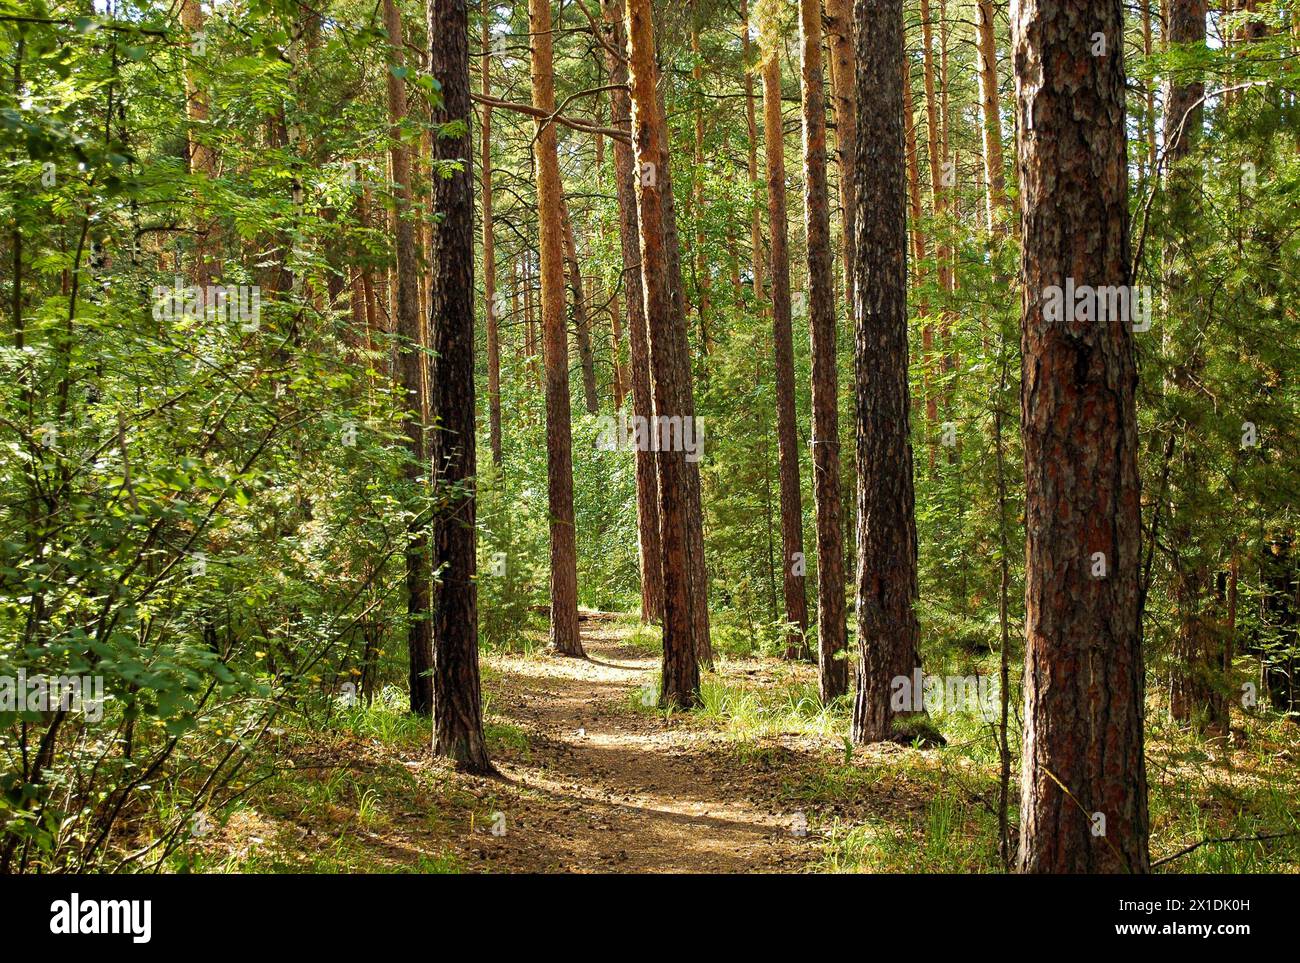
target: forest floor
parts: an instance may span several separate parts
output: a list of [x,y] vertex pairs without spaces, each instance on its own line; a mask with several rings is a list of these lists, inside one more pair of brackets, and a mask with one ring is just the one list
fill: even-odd
[[[703,684],[704,708],[691,713],[663,712],[654,706],[658,667],[657,640],[624,617],[585,612],[581,625],[588,659],[554,657],[540,642],[483,654],[486,730],[499,778],[469,776],[430,756],[428,721],[405,714],[399,697],[347,711],[328,725],[279,729],[264,765],[271,776],[257,794],[225,812],[198,845],[198,871],[286,872],[618,872],[997,871],[996,763],[987,726],[949,734],[949,748],[932,752],[900,746],[854,747],[844,742],[847,706],[822,707],[816,697],[815,667],[768,658],[723,657]],[[1167,749],[1148,753],[1157,767],[1178,766],[1177,793],[1153,799],[1153,820],[1170,824],[1170,847],[1206,830],[1203,814],[1224,786],[1189,776],[1185,753]],[[1287,799],[1267,799],[1236,814],[1251,825],[1276,823]],[[1260,851],[1245,867],[1296,870],[1292,856]],[[1215,870],[1213,846],[1177,868]],[[1240,802],[1242,772],[1229,762],[1228,797]],[[1273,755],[1275,748],[1255,746],[1255,754]]]

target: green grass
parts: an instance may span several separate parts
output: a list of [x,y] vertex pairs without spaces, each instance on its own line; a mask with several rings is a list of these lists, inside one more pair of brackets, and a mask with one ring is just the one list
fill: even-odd
[[833,823],[827,828],[823,859],[818,869],[829,872],[956,873],[994,873],[1002,870],[996,851],[996,820],[979,807],[966,805],[949,794],[931,799],[921,816],[886,820],[876,816],[858,824]]
[[[1159,871],[1178,873],[1300,873],[1300,817],[1295,788],[1300,782],[1300,728],[1278,716],[1264,713],[1233,717],[1234,730],[1240,723],[1247,745],[1232,756],[1232,766],[1220,748],[1168,724],[1164,712],[1148,712],[1149,726],[1147,759],[1153,859],[1169,856],[1204,840],[1214,840],[1159,867]],[[1270,839],[1253,839],[1259,836],[1275,836]]]
[[526,758],[530,755],[531,746],[530,740],[526,731],[520,727],[501,721],[487,721],[484,726],[484,730],[490,756],[495,754],[504,749],[509,749],[519,753]]

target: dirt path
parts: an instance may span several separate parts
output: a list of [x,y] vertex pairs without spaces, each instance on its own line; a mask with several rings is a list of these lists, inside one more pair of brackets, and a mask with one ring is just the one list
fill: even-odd
[[684,718],[637,710],[635,702],[654,680],[658,662],[652,653],[627,643],[627,626],[605,620],[583,619],[583,634],[588,660],[567,659],[548,655],[490,657],[495,683],[491,686],[492,712],[527,731],[528,750],[505,750],[497,759],[504,781],[475,788],[493,791],[504,820],[504,835],[493,835],[489,826],[475,826],[465,855],[488,871],[751,872],[800,870],[819,856],[814,840],[794,832],[795,814],[781,810],[759,784],[763,775],[720,748],[721,736]]

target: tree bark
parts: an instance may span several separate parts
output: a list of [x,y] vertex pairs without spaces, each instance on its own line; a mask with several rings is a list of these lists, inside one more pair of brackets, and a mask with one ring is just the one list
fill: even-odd
[[[428,486],[424,415],[425,402],[421,363],[424,347],[419,316],[418,259],[412,221],[409,155],[399,139],[400,126],[408,111],[404,81],[386,71],[391,145],[389,149],[391,172],[397,198],[395,215],[396,287],[395,320],[399,346],[399,373],[405,401],[404,425],[409,456],[405,471],[408,482],[417,491]],[[409,543],[405,553],[408,623],[408,656],[411,711],[425,716],[434,709],[434,680],[429,676],[434,664],[431,617],[431,591],[428,546],[428,523],[418,511],[409,525]],[[397,67],[403,66],[403,31],[395,0],[384,0],[382,5],[392,64]]]
[[986,214],[991,233],[996,233],[1007,208],[1002,142],[993,0],[976,0],[976,22],[979,89],[982,123],[982,136],[985,177]]
[[[1176,722],[1193,724],[1197,731],[1227,736],[1228,705],[1220,690],[1223,664],[1222,637],[1213,611],[1213,579],[1205,545],[1198,545],[1190,498],[1206,491],[1198,427],[1180,405],[1174,421],[1184,446],[1181,464],[1170,484],[1169,543],[1173,558],[1172,591],[1178,618],[1173,647],[1174,663],[1171,680],[1170,713]],[[1186,248],[1188,235],[1193,232],[1200,177],[1196,166],[1186,164],[1202,124],[1204,84],[1199,77],[1170,77],[1167,90],[1164,138],[1168,168],[1169,239],[1164,253],[1169,306],[1168,317],[1194,329],[1201,306],[1187,290],[1186,259],[1192,255]],[[1205,45],[1205,0],[1170,0],[1167,40],[1175,45]],[[1174,345],[1175,328],[1167,332],[1174,357],[1180,358],[1169,376],[1173,391],[1184,396],[1195,391],[1205,362],[1201,343]]]
[[[740,15],[742,23],[742,58],[745,66],[744,83],[746,106],[746,120],[748,139],[748,178],[751,198],[758,183],[756,107],[754,89],[754,71],[751,67],[751,46],[748,0],[740,0]],[[759,305],[766,304],[762,294],[764,286],[762,244],[761,214],[758,204],[752,203],[750,222],[752,273],[752,289],[755,303]]]
[[[500,383],[500,320],[496,297],[495,250],[493,216],[491,139],[492,135],[492,107],[485,102],[482,106],[481,167],[483,207],[482,212],[482,237],[485,310],[487,314],[487,352],[488,374],[489,434],[492,461],[499,467],[502,462],[502,433]],[[492,59],[491,21],[493,8],[489,0],[481,0],[482,34],[481,92],[487,97],[491,96],[490,66]]]
[[[684,348],[674,359],[683,367],[677,376],[684,386],[682,401],[684,417],[695,418],[691,362],[688,333],[688,316],[683,293],[680,238],[677,227],[669,150],[667,117],[662,87],[657,87],[655,105],[658,111],[658,126],[662,130],[659,192],[663,210],[663,239],[667,256],[669,292],[679,339]],[[697,663],[707,669],[713,666],[708,606],[708,575],[703,533],[702,481],[699,462],[687,463],[687,525],[689,549],[690,596]],[[656,65],[656,86],[659,73]]]
[[599,408],[594,361],[587,310],[587,299],[584,291],[581,269],[577,254],[575,237],[567,201],[561,200],[561,214],[564,252],[572,301],[573,326],[582,377],[585,409],[591,414],[598,414]]
[[[653,416],[643,288],[641,278],[635,181],[637,177],[630,139],[631,104],[628,89],[621,87],[611,91],[611,125],[630,134],[627,142],[613,140],[616,185],[620,218],[619,225],[629,340],[631,388],[634,413],[647,417]],[[635,454],[642,609],[642,622],[658,622],[663,617],[663,579],[659,524],[656,470],[653,452],[638,448]],[[602,8],[611,47],[619,51],[627,50],[623,0],[602,0]],[[609,52],[607,59],[609,78],[612,84],[626,85],[628,77],[627,61]]]
[[[190,173],[200,173],[210,180],[215,180],[218,174],[216,154],[212,148],[204,144],[199,132],[208,124],[210,113],[208,93],[202,86],[194,71],[186,71],[186,110],[190,128],[188,135],[188,160]],[[208,256],[218,239],[215,221],[208,217],[203,204],[197,206],[195,252],[195,284],[204,289],[211,283],[214,275],[214,266],[209,263]],[[192,45],[203,33],[206,21],[199,0],[183,0],[179,16]]]
[[851,309],[853,298],[852,284],[855,259],[853,222],[856,205],[854,164],[857,115],[854,59],[853,0],[826,0],[825,7],[831,64],[832,98],[836,130],[836,151],[839,168],[839,187],[842,222],[842,251],[845,275],[846,301]]
[[785,656],[790,659],[810,657],[807,639],[808,619],[805,580],[806,563],[803,545],[801,490],[794,392],[794,369],[788,247],[788,218],[785,185],[786,177],[782,115],[778,24],[766,20],[761,26],[763,102],[770,254],[769,266],[776,396],[776,413],[783,557],[783,578],[786,622],[796,628],[787,640]]
[[692,77],[698,100],[694,112],[694,131],[693,182],[692,187],[693,203],[692,218],[695,223],[694,271],[700,336],[700,348],[705,355],[713,353],[715,340],[711,324],[711,269],[706,250],[706,236],[703,228],[705,209],[704,184],[704,127],[702,87],[703,78],[700,42],[700,17],[698,0],[690,0],[690,39],[693,58]]
[[[921,226],[923,211],[921,196],[919,165],[919,153],[914,116],[914,109],[911,87],[910,59],[904,50],[903,60],[903,83],[905,144],[907,159],[907,183],[913,259],[917,262],[913,273],[919,272],[927,251],[926,239]],[[927,313],[923,308],[922,315]]]
[[862,205],[858,215],[855,299],[855,351],[857,491],[857,611],[859,656],[852,733],[854,742],[909,741],[924,728],[925,719],[919,691],[898,709],[891,702],[895,679],[919,680],[921,665],[915,604],[917,596],[917,551],[908,377],[906,278],[907,229],[903,113],[903,0],[856,0],[857,88],[859,115],[856,168],[863,197],[869,186],[874,202]]
[[847,692],[846,630],[837,395],[835,289],[831,258],[829,207],[826,168],[826,131],[820,0],[800,0],[801,82],[804,135],[805,215],[808,267],[809,320],[812,363],[812,455],[817,548],[818,652],[821,697],[825,704]]
[[[432,467],[440,489],[434,535],[434,567],[442,579],[435,607],[434,751],[469,771],[491,773],[482,724],[478,645],[475,478],[476,474],[474,307],[474,183],[469,165],[447,177],[435,178],[433,186],[433,269],[430,297],[432,348],[432,420],[437,427],[432,436]],[[435,160],[444,161],[467,158],[472,153],[468,6],[466,0],[434,0],[427,7],[431,70],[442,84],[442,102],[432,113],[435,126],[465,120],[464,133],[458,137],[438,136],[434,142]]]
[[[633,140],[638,176],[636,182],[642,279],[644,290],[652,393],[655,417],[683,417],[689,390],[689,359],[684,326],[678,323],[670,285],[680,285],[680,275],[669,277],[670,261],[665,235],[665,193],[669,188],[665,131],[656,93],[655,52],[650,0],[627,0],[626,23],[629,42]],[[664,595],[661,706],[691,708],[699,703],[699,674],[691,599],[688,474],[684,451],[659,450],[656,454]]]
[[[1117,0],[1029,0],[1016,10],[1013,25],[1023,237],[1022,417],[1026,482],[1026,665],[1019,866],[1023,872],[1149,872],[1147,795],[1143,748],[1144,675],[1139,606],[1139,491],[1135,405],[1136,372],[1129,319],[1081,321],[1049,288],[1079,285],[1127,287],[1131,282],[1127,185],[1122,4]],[[1097,31],[1108,39],[1104,57],[1091,54]]]
[[[539,119],[534,149],[537,182],[542,326],[547,418],[548,491],[551,543],[551,609],[550,646],[559,655],[585,657],[578,626],[576,542],[572,469],[571,410],[569,382],[569,355],[565,316],[562,207],[563,201],[554,124]],[[533,106],[550,115],[555,112],[552,34],[550,0],[529,0]]]

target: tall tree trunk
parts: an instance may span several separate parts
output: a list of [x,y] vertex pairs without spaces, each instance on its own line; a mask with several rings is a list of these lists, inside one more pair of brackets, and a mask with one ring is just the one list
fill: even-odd
[[[496,296],[495,255],[493,211],[491,143],[492,131],[492,107],[485,102],[482,106],[481,161],[482,195],[482,236],[485,309],[487,313],[487,352],[488,374],[489,433],[492,461],[499,467],[502,462],[502,435],[500,381],[499,311]],[[482,33],[481,72],[482,93],[486,98],[491,96],[490,66],[492,59],[491,25],[493,8],[489,0],[481,0]]]
[[778,24],[768,18],[761,24],[763,100],[770,254],[771,301],[776,395],[776,419],[779,469],[785,611],[786,622],[795,627],[787,641],[785,658],[806,658],[810,655],[807,640],[808,618],[805,582],[806,564],[803,543],[801,491],[794,393],[794,369],[788,249],[788,219],[785,186],[786,177],[781,100],[780,41]]
[[[576,538],[573,492],[569,356],[565,314],[562,197],[555,124],[539,120],[534,149],[537,183],[542,327],[546,393],[548,473],[548,496],[551,542],[551,612],[550,645],[558,655],[585,657],[578,627]],[[553,51],[550,0],[529,0],[533,106],[551,116],[556,110],[553,80]]]
[[622,363],[622,352],[623,332],[621,315],[616,295],[611,294],[608,299],[608,307],[610,315],[611,337],[611,347],[612,391],[615,411],[622,411],[627,390],[626,379]]
[[997,232],[1007,208],[1003,159],[993,1],[989,0],[976,0],[976,22],[979,93],[980,97],[985,185],[986,216],[992,234]]
[[[611,90],[611,125],[630,134],[628,143],[616,139],[613,144],[623,270],[622,274],[627,311],[633,408],[636,414],[648,418],[653,415],[643,287],[641,277],[635,181],[637,177],[630,139],[631,97],[625,86]],[[639,446],[635,454],[642,607],[642,622],[658,622],[663,616],[663,578],[659,523],[655,454]],[[618,51],[627,50],[623,0],[601,0],[611,47]],[[610,52],[607,59],[609,77],[611,84],[626,85],[628,77],[627,60]]]
[[[1220,691],[1222,664],[1222,637],[1213,608],[1213,577],[1204,544],[1198,547],[1189,495],[1206,491],[1197,427],[1182,412],[1176,416],[1177,432],[1184,441],[1182,464],[1171,484],[1168,537],[1173,561],[1173,590],[1179,620],[1174,637],[1170,706],[1172,719],[1221,736],[1227,735],[1228,705]],[[1166,100],[1164,140],[1169,173],[1167,193],[1171,230],[1164,254],[1170,318],[1183,322],[1180,327],[1200,329],[1195,322],[1202,306],[1187,291],[1185,238],[1195,230],[1195,209],[1201,180],[1195,165],[1185,164],[1202,125],[1204,84],[1199,78],[1170,77]],[[1169,0],[1168,42],[1203,47],[1206,39],[1205,0]],[[1173,390],[1181,395],[1195,390],[1205,361],[1200,341],[1190,345],[1173,345],[1171,329],[1171,346],[1179,359],[1169,376]]]
[[695,261],[696,291],[700,338],[700,347],[704,354],[711,354],[714,347],[714,337],[711,326],[710,312],[711,270],[705,247],[706,236],[703,228],[705,208],[704,183],[704,126],[702,84],[703,77],[700,42],[700,17],[698,0],[690,0],[690,37],[693,60],[692,75],[697,102],[694,112],[693,201],[692,217],[695,223]]
[[820,0],[800,0],[801,81],[804,134],[805,217],[808,263],[810,336],[812,360],[812,453],[817,551],[818,655],[823,703],[847,693],[846,633],[837,393],[835,289],[831,258],[830,225],[826,168],[826,133]]
[[[933,53],[933,31],[929,0],[920,0],[923,60],[923,82],[927,123],[927,146],[932,214],[937,218],[941,210],[941,188],[940,133]],[[928,310],[923,313],[927,318],[922,331],[922,363],[926,373],[926,415],[929,443],[929,466],[933,469],[936,457],[935,436],[938,425],[938,408],[936,392],[932,385],[934,333]],[[941,289],[946,290],[946,275],[944,269],[946,254],[942,239],[943,228],[939,225],[935,241],[934,256]]]
[[[751,46],[748,0],[740,0],[740,13],[742,24],[742,58],[745,66],[744,83],[746,106],[746,120],[748,139],[748,179],[751,198],[758,182],[756,109],[754,89],[754,70],[751,64]],[[763,296],[764,280],[763,271],[761,213],[758,205],[754,202],[751,206],[750,229],[751,238],[752,288],[755,304],[762,305],[766,303]]]
[[[1139,606],[1139,491],[1135,405],[1136,374],[1129,318],[1079,322],[1060,296],[1067,284],[1126,287],[1131,283],[1127,184],[1122,4],[1117,0],[1040,0],[1019,6],[1013,21],[1022,199],[1023,253],[1022,416],[1026,481],[1026,664],[1019,867],[1024,872],[1149,872],[1147,795],[1143,747],[1144,675]],[[1097,31],[1108,39],[1104,57],[1091,54]]]
[[[951,150],[950,129],[949,37],[946,0],[939,0],[939,79],[941,174],[941,192],[936,201],[936,213],[947,215],[941,225],[940,236],[944,239],[939,256],[939,279],[945,295],[941,326],[944,353],[942,363],[944,375],[943,410],[947,419],[953,418],[954,372],[957,361],[953,345],[953,331],[956,321],[956,313],[953,307],[956,288],[956,251],[951,241],[952,225],[959,223],[954,201],[959,199],[955,192],[957,169],[957,159]],[[958,444],[948,448],[949,463],[955,463],[959,452]],[[964,590],[961,597],[965,605]]]
[[[941,134],[936,87],[936,73],[933,54],[933,30],[929,0],[920,0],[920,11],[922,31],[923,73],[927,127],[927,143],[931,192],[932,212],[937,216],[941,210],[942,197],[941,176]],[[936,258],[943,262],[936,250]]]
[[[858,131],[856,168],[863,197],[869,186],[874,201],[859,208],[855,296],[855,364],[857,487],[857,612],[859,656],[852,733],[854,742],[909,741],[924,728],[925,718],[918,685],[921,665],[915,604],[918,591],[907,345],[906,258],[907,244],[903,110],[903,0],[856,0]],[[896,706],[890,702],[899,678],[906,680],[914,699]]]
[[[907,160],[907,184],[913,259],[917,262],[915,270],[919,271],[927,250],[926,240],[921,225],[923,213],[920,182],[918,145],[914,117],[914,109],[911,87],[910,59],[905,52],[903,58],[903,82],[905,145]],[[923,306],[922,315],[927,313]]]
[[[210,113],[209,96],[195,71],[186,71],[186,110],[190,128],[188,138],[189,168],[192,173],[201,173],[210,180],[215,180],[218,174],[216,154],[212,148],[203,143],[200,133],[208,124]],[[208,218],[204,206],[199,204],[197,212],[195,251],[195,285],[205,289],[213,281],[214,265],[209,262],[209,255],[217,240],[215,222]],[[193,46],[196,42],[202,48],[205,19],[199,0],[183,0],[179,16]]]
[[[428,474],[424,419],[425,402],[421,363],[424,345],[421,339],[418,281],[419,259],[415,244],[412,214],[409,155],[399,138],[401,122],[406,118],[407,102],[404,80],[386,71],[391,144],[389,152],[391,171],[397,197],[395,220],[397,279],[395,313],[400,379],[404,395],[404,425],[409,456],[405,471],[409,485],[419,490]],[[410,523],[408,548],[405,553],[408,621],[408,656],[411,712],[428,715],[434,708],[434,680],[429,676],[434,664],[431,617],[431,572],[428,553],[428,523],[418,511]],[[394,67],[403,66],[403,32],[395,0],[383,0],[383,18],[390,45],[390,58]]]
[[[668,277],[675,321],[684,351],[673,356],[683,367],[678,377],[684,386],[682,402],[683,418],[695,419],[691,362],[688,333],[688,317],[683,293],[680,240],[677,228],[669,151],[668,128],[663,89],[658,84],[658,68],[656,64],[656,103],[659,129],[663,132],[661,143],[662,154],[658,171],[661,203],[663,207],[663,234],[669,272]],[[700,463],[696,461],[687,464],[687,507],[688,557],[693,630],[698,664],[707,669],[713,665],[708,608],[708,577],[703,535],[702,483]]]
[[851,0],[826,0],[825,7],[831,64],[832,94],[836,131],[836,150],[839,167],[839,190],[841,203],[846,300],[851,309],[853,295],[852,288],[855,257],[853,220],[855,208],[855,183],[854,164],[857,114],[855,85],[853,12]]
[[[668,190],[666,137],[656,91],[655,50],[650,0],[627,0],[626,21],[629,43],[633,141],[638,174],[636,182],[642,279],[644,289],[652,394],[656,419],[683,417],[689,391],[689,359],[684,326],[678,323],[670,285],[680,285],[680,276],[670,277],[670,260],[666,245],[664,193]],[[689,485],[685,451],[664,450],[656,451],[664,599],[661,706],[692,707],[699,703],[699,682],[689,568],[690,541],[688,529]]]
[[[472,172],[467,165],[449,177],[435,177],[433,188],[434,229],[431,291],[432,375],[432,466],[441,490],[435,525],[434,566],[441,576],[434,617],[435,655],[434,751],[470,771],[492,772],[483,731],[478,656],[478,620],[476,578],[476,476],[474,308],[474,189]],[[468,6],[466,0],[434,0],[426,6],[431,70],[442,84],[442,101],[431,117],[435,126],[465,120],[464,132],[458,137],[435,138],[435,159],[446,162],[469,157],[472,152]]]
[[561,214],[564,251],[572,300],[573,325],[582,377],[585,407],[589,414],[597,414],[599,410],[594,361],[587,310],[587,300],[584,290],[580,263],[578,259],[574,231],[567,201],[561,201]]
[[[1157,153],[1157,112],[1155,100],[1155,82],[1149,82],[1145,85],[1145,120],[1146,146],[1145,167],[1151,177],[1156,177]],[[1143,44],[1144,55],[1149,59],[1153,52],[1153,38],[1151,8],[1151,0],[1139,0],[1141,8]],[[1224,44],[1226,49],[1228,39],[1224,37]]]

